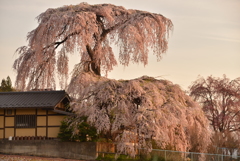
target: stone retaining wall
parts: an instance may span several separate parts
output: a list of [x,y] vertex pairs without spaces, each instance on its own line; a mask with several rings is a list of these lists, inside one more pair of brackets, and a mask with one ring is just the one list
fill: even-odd
[[76,159],[95,160],[97,156],[97,143],[93,142],[63,142],[55,140],[11,140],[13,141],[5,140],[0,140],[0,153],[10,154],[31,155],[37,156],[52,157],[56,157],[74,159]]

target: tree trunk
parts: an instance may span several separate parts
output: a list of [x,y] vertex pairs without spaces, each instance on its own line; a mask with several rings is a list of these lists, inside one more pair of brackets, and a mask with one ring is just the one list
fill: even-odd
[[100,62],[98,66],[94,61],[92,62],[91,63],[91,68],[94,73],[95,74],[101,76],[100,67]]
[[91,69],[94,73],[95,74],[101,76],[101,69],[100,67],[101,63],[95,59],[95,53],[88,44],[86,47],[88,53],[91,60],[90,65],[89,63],[90,67],[89,65],[90,69],[89,70]]

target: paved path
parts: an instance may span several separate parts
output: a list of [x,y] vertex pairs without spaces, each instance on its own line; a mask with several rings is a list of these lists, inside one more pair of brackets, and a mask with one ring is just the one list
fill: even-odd
[[71,159],[55,158],[50,158],[42,157],[30,156],[14,155],[10,155],[0,154],[0,161],[87,161],[85,160],[77,160]]

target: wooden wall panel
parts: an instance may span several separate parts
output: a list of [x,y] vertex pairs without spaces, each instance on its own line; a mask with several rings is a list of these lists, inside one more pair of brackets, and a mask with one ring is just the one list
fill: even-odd
[[4,128],[4,116],[0,116],[0,128]]
[[2,129],[0,129],[0,139],[3,139],[4,135],[4,130]]
[[46,136],[46,127],[40,127],[42,128],[37,128],[37,136]]
[[37,116],[37,126],[46,126],[46,116]]
[[63,121],[64,116],[60,115],[62,116],[48,116],[48,126],[60,126],[61,124],[62,119]]
[[14,126],[14,117],[5,117],[5,126]]
[[36,114],[36,110],[34,109],[17,109],[16,111],[16,115],[35,115]]
[[38,109],[37,111],[37,115],[46,115],[46,110]]
[[3,115],[4,113],[4,109],[0,109],[0,115]]
[[57,137],[60,130],[60,127],[49,127],[48,130],[48,137]]
[[13,138],[14,134],[14,128],[5,128],[5,138],[9,138],[11,135]]
[[64,104],[61,102],[57,104],[56,107],[58,108],[65,109]]
[[24,128],[20,129],[22,128],[17,128],[16,131],[16,136],[35,136],[35,128]]
[[[0,139],[3,138],[9,138],[9,136],[36,136],[57,137],[58,134],[60,129],[61,122],[65,116],[66,115],[59,115],[59,114],[49,110],[50,111],[39,109],[11,109],[13,114],[7,115],[7,110],[0,109]],[[14,120],[16,115],[35,115],[36,117],[36,128],[15,128],[15,120]]]

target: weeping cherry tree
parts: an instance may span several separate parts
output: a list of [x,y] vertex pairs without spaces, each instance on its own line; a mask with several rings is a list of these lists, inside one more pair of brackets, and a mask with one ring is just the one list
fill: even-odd
[[43,88],[55,88],[55,75],[58,74],[61,85],[65,85],[68,77],[68,68],[69,54],[79,54],[79,64],[75,65],[74,71],[76,71],[71,80],[78,84],[77,79],[81,79],[82,73],[91,72],[100,76],[102,72],[105,75],[117,65],[117,61],[111,46],[118,45],[119,49],[119,63],[127,67],[130,62],[141,63],[147,66],[148,60],[148,56],[149,50],[153,50],[159,61],[162,55],[167,49],[169,31],[173,28],[172,21],[161,15],[137,10],[126,9],[120,6],[116,6],[111,4],[104,4],[90,5],[86,3],[81,3],[78,5],[71,5],[53,9],[49,9],[42,13],[37,17],[39,24],[37,28],[28,33],[27,38],[29,43],[28,46],[23,46],[17,49],[19,56],[15,61],[13,68],[17,71],[16,86],[20,89]]
[[16,87],[23,90],[28,90],[34,88],[55,88],[55,76],[57,75],[63,88],[66,84],[68,75],[68,62],[70,54],[79,54],[79,63],[74,66],[70,82],[68,85],[67,90],[74,99],[71,106],[77,115],[76,121],[83,116],[88,116],[87,121],[96,127],[99,134],[103,134],[107,138],[117,144],[118,153],[125,153],[134,156],[138,148],[144,148],[148,151],[152,150],[153,139],[158,147],[164,148],[171,147],[178,150],[187,151],[193,148],[199,151],[204,151],[209,141],[208,123],[201,109],[177,86],[168,81],[145,76],[137,79],[129,80],[112,80],[101,76],[102,72],[105,77],[117,64],[116,56],[113,52],[112,47],[117,46],[119,50],[118,54],[118,62],[126,67],[130,63],[141,63],[145,66],[148,62],[148,53],[153,52],[159,61],[167,49],[169,32],[174,28],[171,20],[159,14],[151,13],[144,11],[128,9],[110,4],[104,4],[90,5],[86,3],[81,3],[77,5],[64,6],[56,9],[48,9],[37,17],[39,24],[37,28],[27,34],[27,38],[29,45],[16,49],[19,56],[16,60],[13,67],[17,72]]
[[[92,85],[85,88],[81,95],[75,95],[75,100],[72,105],[78,117],[72,124],[74,125],[80,120],[81,116],[88,116],[88,121],[92,124],[94,124],[99,134],[104,134],[106,138],[113,142],[117,143],[117,147],[118,153],[125,153],[134,156],[139,148],[144,149],[148,152],[150,152],[152,148],[153,142],[160,148],[183,151],[192,151],[205,152],[210,141],[210,136],[209,123],[200,107],[187,95],[182,91],[180,87],[166,80],[159,80],[152,77],[145,76],[131,80],[113,80],[102,77],[101,78],[84,75],[92,78]],[[75,87],[76,93],[79,90]]]

